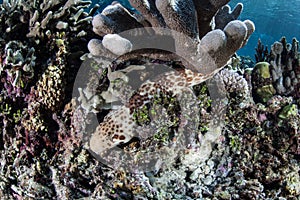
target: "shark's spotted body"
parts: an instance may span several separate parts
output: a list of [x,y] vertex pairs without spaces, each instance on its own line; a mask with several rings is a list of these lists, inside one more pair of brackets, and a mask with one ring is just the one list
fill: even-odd
[[99,124],[92,136],[90,140],[90,146],[91,150],[98,154],[123,143],[129,142],[131,138],[136,135],[135,132],[137,126],[138,126],[133,116],[134,111],[152,101],[155,95],[160,93],[160,92],[172,94],[174,96],[179,95],[185,89],[201,83],[212,77],[213,75],[219,71],[219,69],[207,75],[200,73],[194,72],[188,69],[183,69],[185,70],[167,72],[161,75],[154,81],[149,80],[142,84],[135,94],[129,99],[128,103],[123,106],[119,109],[112,111],[104,118],[103,122]]

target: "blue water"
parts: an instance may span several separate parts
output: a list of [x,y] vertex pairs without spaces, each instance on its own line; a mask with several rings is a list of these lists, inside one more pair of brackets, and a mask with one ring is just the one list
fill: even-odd
[[[281,36],[286,36],[289,42],[294,37],[300,38],[300,0],[295,0],[291,1],[287,0],[233,0],[228,4],[233,7],[239,2],[244,3],[244,9],[239,19],[241,20],[250,19],[255,23],[256,29],[255,33],[251,37],[248,43],[244,48],[239,51],[239,55],[246,55],[250,56],[254,59],[255,49],[259,38],[261,39],[263,44],[265,44],[269,47],[276,41],[280,40]],[[95,1],[93,2],[100,4],[103,8],[111,3],[114,0],[101,0]],[[118,0],[127,7],[130,7],[127,0]]]
[[295,36],[299,41],[300,37],[300,0],[295,0],[291,1],[285,0],[232,0],[229,5],[236,5],[236,3],[240,2],[244,4],[244,10],[240,17],[241,20],[249,19],[255,22],[256,30],[245,47],[239,51],[239,54],[253,56],[255,52],[254,48],[256,47],[259,37],[265,45],[266,44],[269,48],[275,41],[279,41],[282,36],[286,36],[287,39],[290,43],[292,39]]

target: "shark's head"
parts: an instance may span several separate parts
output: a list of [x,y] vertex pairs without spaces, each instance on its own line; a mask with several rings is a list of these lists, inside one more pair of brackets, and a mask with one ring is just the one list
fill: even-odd
[[103,122],[100,123],[91,137],[89,142],[89,146],[92,151],[98,155],[105,151],[124,143],[127,143],[133,136],[134,129],[135,123],[131,116],[129,114],[129,109],[124,106],[122,108],[111,112],[104,118]]

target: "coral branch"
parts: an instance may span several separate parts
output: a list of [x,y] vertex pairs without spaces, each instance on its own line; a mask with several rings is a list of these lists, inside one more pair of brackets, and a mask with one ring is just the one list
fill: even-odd
[[106,34],[121,33],[119,32],[125,31],[130,29],[139,28],[143,27],[128,10],[118,3],[106,7],[101,14],[96,15],[93,20],[93,28],[94,32],[101,36],[103,36]]
[[231,9],[229,5],[226,5],[221,8],[218,12],[215,17],[215,29],[219,29],[223,30],[225,27],[229,22],[237,19],[241,13],[243,9],[243,4],[239,3],[235,7],[232,12]]
[[197,17],[199,32],[199,37],[201,38],[207,33],[212,30],[212,29],[211,25],[213,16],[214,16],[221,7],[227,4],[230,0],[205,0],[194,0],[195,8],[197,13]]

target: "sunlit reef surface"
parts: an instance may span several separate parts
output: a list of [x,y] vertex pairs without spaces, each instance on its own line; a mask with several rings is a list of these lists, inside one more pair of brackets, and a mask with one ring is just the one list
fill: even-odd
[[[290,3],[258,0],[244,1],[245,8],[240,18],[253,20],[256,24],[256,32],[252,34],[253,28],[251,21],[226,21],[224,31],[204,31],[201,44],[195,50],[193,41],[186,50],[188,59],[198,58],[195,68],[185,64],[184,60],[164,52],[130,52],[135,37],[125,39],[117,34],[110,35],[106,33],[136,25],[136,19],[124,14],[125,9],[119,3],[105,15],[96,16],[112,1],[98,1],[101,8],[90,6],[88,0],[9,0],[0,6],[0,199],[159,199],[203,199],[237,200],[241,199],[284,200],[300,200],[300,64],[299,41],[295,37],[299,37],[299,0]],[[194,12],[182,13],[178,11],[177,20],[168,23],[188,34],[188,27],[180,25],[193,24],[178,20]],[[203,13],[208,15],[222,9],[224,0],[218,0],[216,5]],[[158,13],[168,17],[170,13],[169,5],[162,3]],[[252,58],[234,54],[251,34],[250,42],[238,52]],[[115,15],[117,9],[133,23],[129,24]],[[209,74],[194,73],[204,68],[210,70]],[[130,127],[125,123],[129,117],[134,127]],[[202,82],[220,70],[209,82]],[[120,52],[129,53],[116,60]],[[215,82],[220,87],[211,89]],[[142,162],[146,165],[141,170]],[[205,24],[210,25],[210,19]],[[258,43],[258,37],[263,41]],[[222,101],[217,100],[221,95]]]

